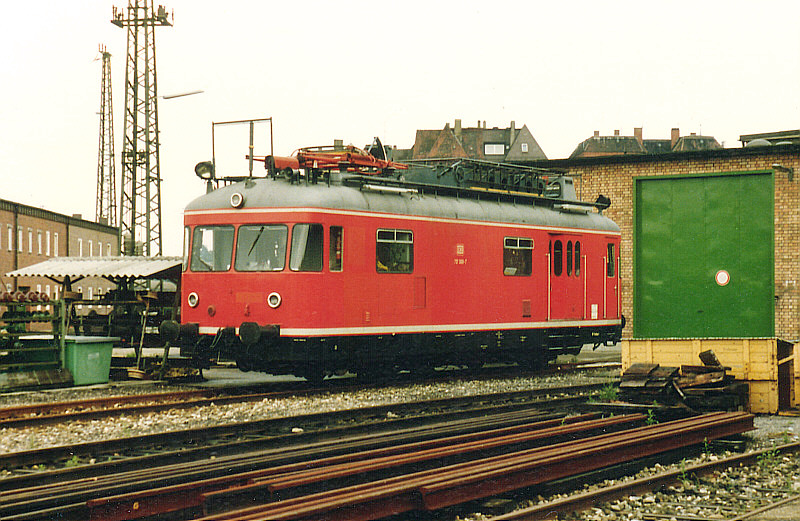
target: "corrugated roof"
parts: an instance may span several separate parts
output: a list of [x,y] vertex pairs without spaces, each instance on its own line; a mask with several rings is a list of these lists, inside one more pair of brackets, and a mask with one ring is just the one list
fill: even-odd
[[6,276],[13,277],[36,276],[54,278],[63,278],[68,276],[72,279],[79,277],[103,277],[112,279],[135,278],[148,278],[176,269],[180,274],[181,257],[148,257],[125,256],[121,257],[54,257],[39,263],[7,273]]

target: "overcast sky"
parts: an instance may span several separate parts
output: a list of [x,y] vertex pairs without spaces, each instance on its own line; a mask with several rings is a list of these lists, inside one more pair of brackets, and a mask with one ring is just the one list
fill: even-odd
[[[527,125],[549,159],[563,158],[592,133],[632,135],[634,127],[643,127],[644,138],[668,138],[672,127],[713,136],[727,147],[738,147],[740,134],[800,128],[800,31],[800,1],[567,1],[563,2],[442,0],[392,2],[320,1],[248,1],[164,0],[165,7],[174,13],[174,27],[156,28],[158,95],[204,90],[203,94],[159,101],[164,249],[166,254],[180,254],[182,208],[205,188],[192,171],[197,162],[211,158],[211,122],[273,116],[275,154],[287,155],[300,146],[331,144],[334,138],[363,147],[378,135],[384,143],[410,149],[417,129],[438,129],[458,118],[468,127],[485,120],[488,126]],[[105,44],[112,56],[116,153],[121,156],[124,125],[126,31],[111,24],[112,6],[126,7],[126,1],[39,0],[30,2],[4,0],[0,58],[0,198],[94,219],[97,175],[101,65],[97,45]],[[244,158],[247,136],[232,130],[217,145],[217,157]],[[231,160],[222,174],[241,174],[248,165]],[[267,134],[258,134],[257,153],[266,154]],[[116,164],[118,182],[123,170]]]

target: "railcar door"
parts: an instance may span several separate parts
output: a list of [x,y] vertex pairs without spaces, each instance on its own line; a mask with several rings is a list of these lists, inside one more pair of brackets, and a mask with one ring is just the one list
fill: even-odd
[[548,319],[556,320],[579,319],[584,318],[586,297],[586,289],[585,260],[582,242],[580,236],[560,235],[552,234],[549,239],[549,248],[548,253],[549,261],[548,288]]
[[620,314],[619,279],[619,248],[618,243],[609,237],[606,242],[606,251],[604,256],[605,268],[605,275],[603,311],[603,316],[598,318],[619,318]]

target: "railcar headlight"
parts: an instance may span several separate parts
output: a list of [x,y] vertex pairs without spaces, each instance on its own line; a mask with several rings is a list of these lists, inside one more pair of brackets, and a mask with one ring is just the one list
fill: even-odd
[[267,299],[267,303],[270,307],[274,309],[280,306],[282,301],[280,294],[276,292],[273,292],[268,295]]
[[193,292],[188,295],[187,300],[188,305],[192,308],[196,308],[199,303],[199,296],[194,292]]
[[195,172],[198,177],[205,180],[211,180],[215,178],[214,164],[210,161],[199,162],[195,167]]
[[241,193],[237,192],[233,194],[232,194],[230,198],[230,202],[231,206],[235,208],[239,208],[243,206],[244,204],[244,197]]

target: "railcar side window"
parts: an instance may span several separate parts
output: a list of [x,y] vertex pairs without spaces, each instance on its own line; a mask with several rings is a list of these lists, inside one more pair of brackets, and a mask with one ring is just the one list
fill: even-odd
[[615,271],[614,244],[610,243],[607,246],[607,277],[615,277]]
[[323,237],[324,233],[322,224],[295,224],[292,231],[290,262],[290,269],[294,271],[315,272],[322,271],[323,259]]
[[186,226],[184,228],[183,250],[182,259],[182,271],[187,271],[189,264],[189,250],[191,238],[191,231],[190,227]]
[[329,270],[332,272],[338,272],[342,271],[343,261],[343,228],[340,226],[331,226],[329,230]]
[[380,273],[411,273],[413,270],[413,232],[404,230],[386,229],[377,229],[376,246],[376,270]]
[[553,266],[553,274],[556,276],[561,276],[563,269],[563,248],[562,241],[556,240],[554,244],[553,251],[553,258],[552,262]]
[[281,271],[285,268],[286,248],[288,232],[287,226],[280,224],[259,224],[255,225],[243,225],[239,227],[236,249],[235,270],[240,271]]
[[504,242],[503,259],[504,275],[511,276],[530,276],[532,272],[532,260],[533,240],[529,238],[505,237]]
[[572,241],[567,241],[566,264],[566,275],[569,276],[571,275],[572,271],[573,258]]
[[581,265],[581,246],[580,241],[575,241],[574,266],[574,273],[576,277],[580,277]]
[[192,271],[204,272],[213,271],[228,271],[231,266],[234,231],[233,226],[196,226],[193,233],[192,252],[190,267]]

